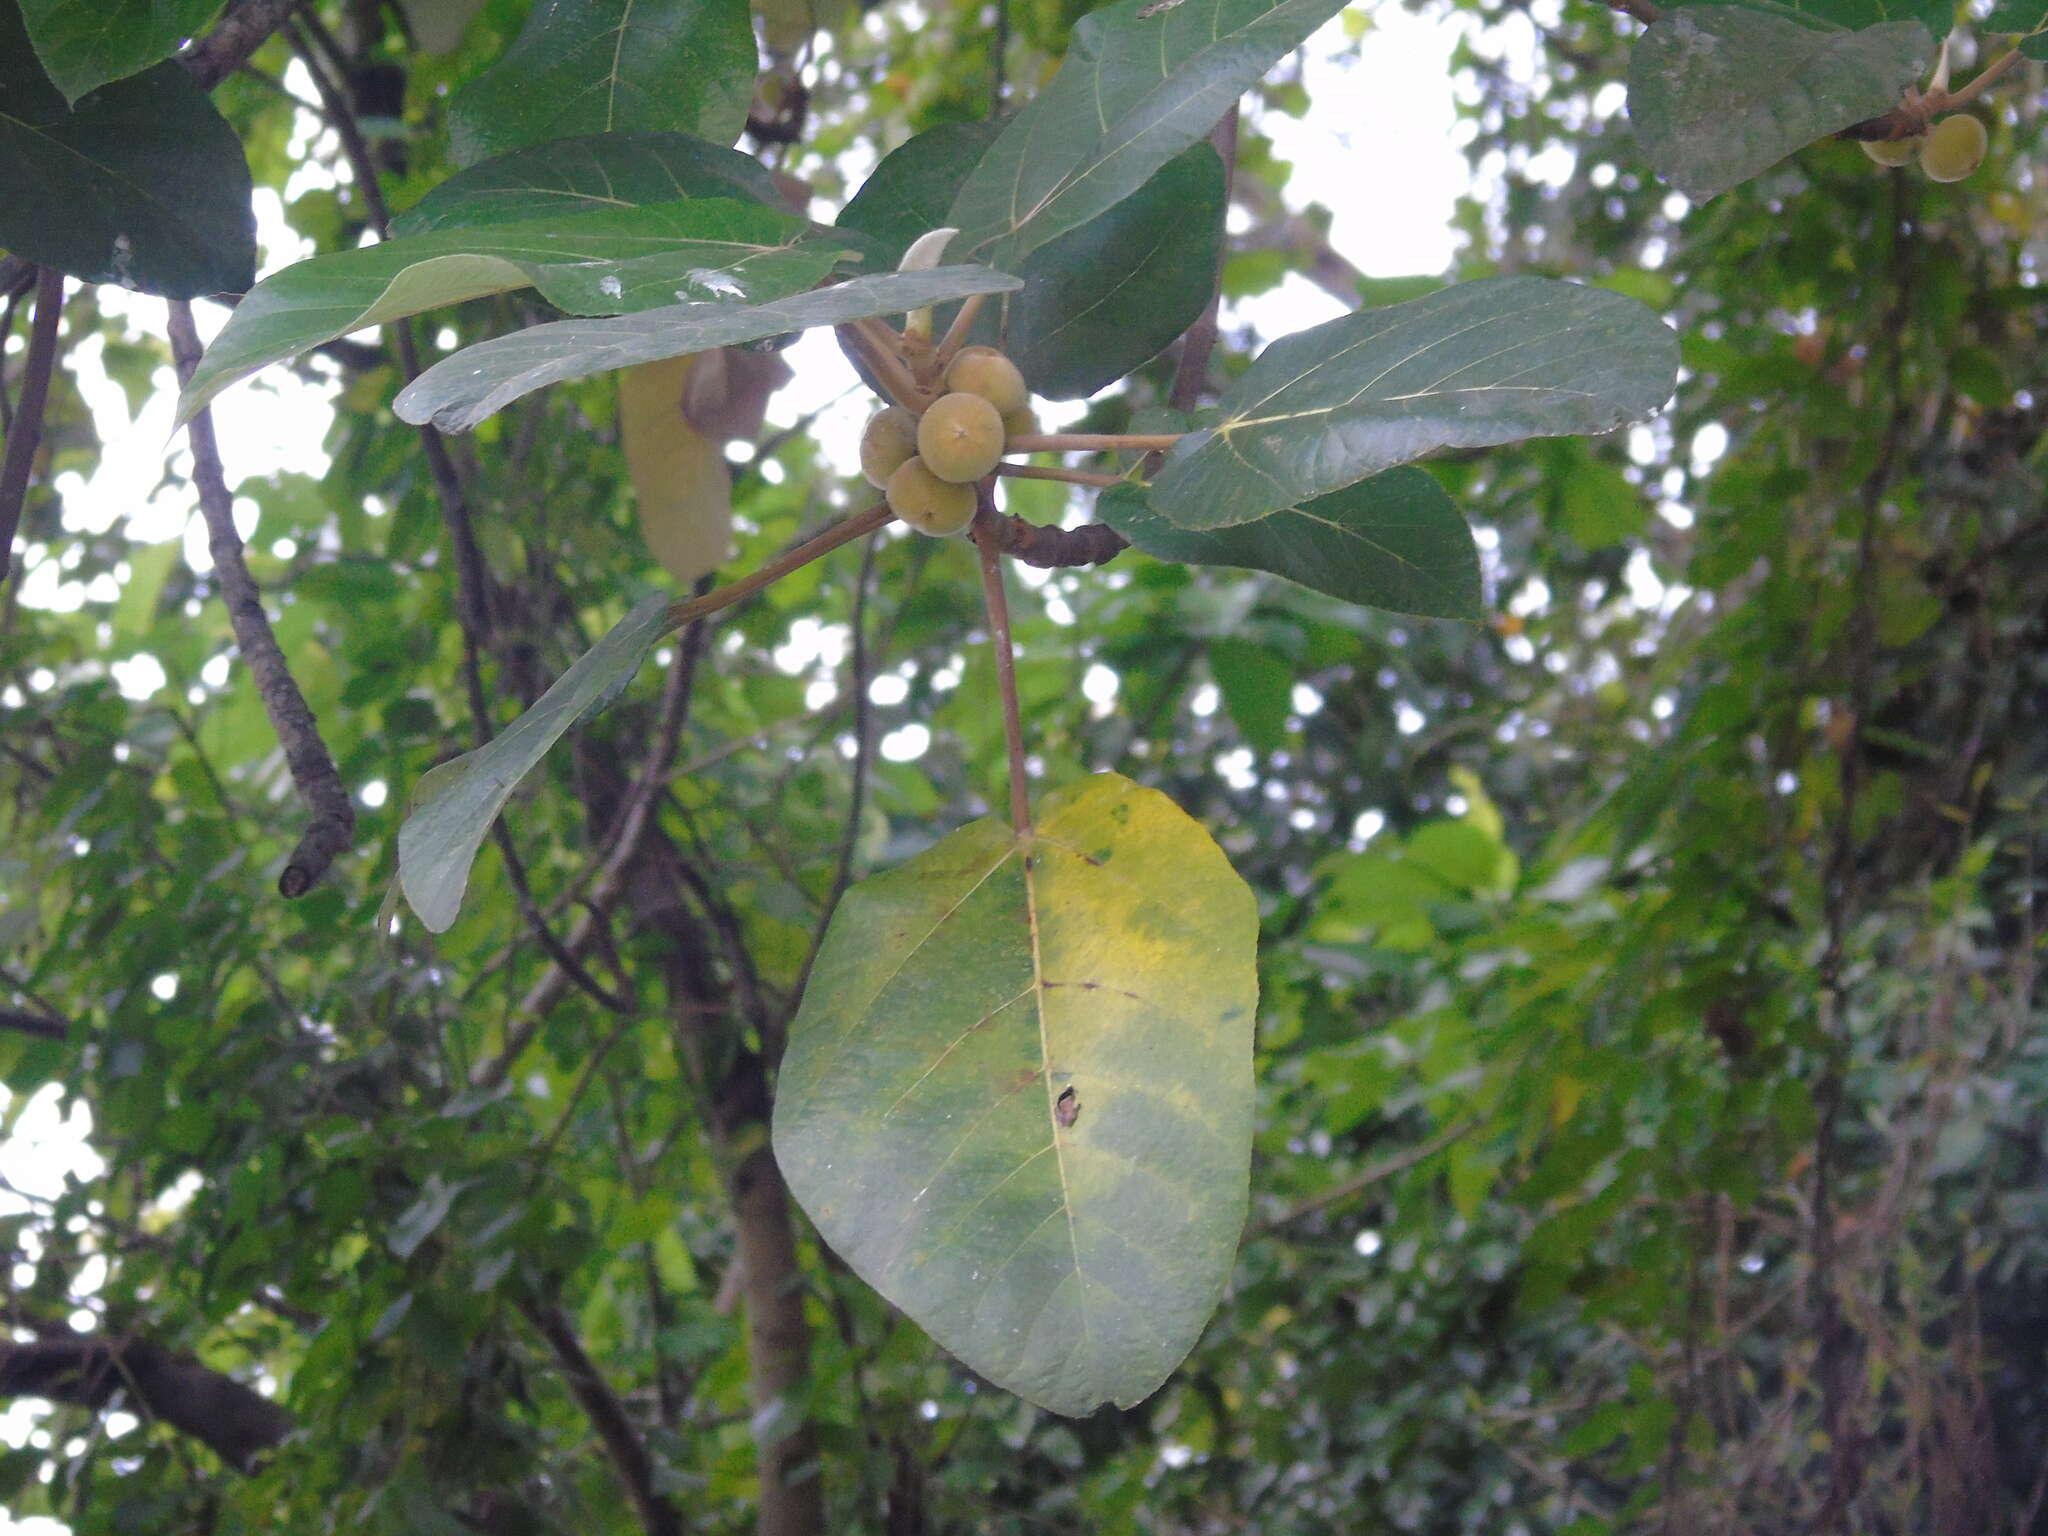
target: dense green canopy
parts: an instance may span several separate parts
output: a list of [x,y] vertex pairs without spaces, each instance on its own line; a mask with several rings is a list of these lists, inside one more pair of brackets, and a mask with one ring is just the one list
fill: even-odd
[[[1295,117],[1328,137],[1363,201],[1394,144],[1343,144],[1348,68],[1394,11],[1308,0],[813,4],[811,0],[260,0],[151,6],[0,0],[0,1168],[10,1339],[0,1345],[0,1511],[93,1532],[682,1533],[2033,1532],[2048,1525],[2048,994],[2040,975],[2048,843],[2048,325],[2040,0],[2017,0],[1951,38],[1952,77],[1930,78],[1952,8],[1855,0],[1763,7],[1444,0],[1469,178],[1452,272],[1368,279],[1289,188]],[[1041,399],[969,542],[888,526],[848,452],[858,376],[917,403],[916,306],[1015,352]],[[1959,109],[1990,129],[1984,167],[1953,184],[1863,154]],[[1279,297],[1325,323],[1260,334]]]

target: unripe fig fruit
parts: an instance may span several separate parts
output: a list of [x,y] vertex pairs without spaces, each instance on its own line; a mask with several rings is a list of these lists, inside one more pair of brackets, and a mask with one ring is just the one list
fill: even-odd
[[901,407],[891,406],[877,413],[867,425],[860,443],[860,461],[864,479],[877,488],[885,487],[894,471],[917,452],[918,418]]
[[1934,125],[1921,144],[1919,155],[1922,169],[1932,180],[1945,183],[1959,181],[1969,176],[1981,165],[1987,151],[1988,133],[1981,120],[1969,114],[1957,114],[1943,119]]
[[972,484],[951,482],[934,476],[919,456],[906,460],[890,477],[885,491],[890,508],[908,525],[930,535],[945,536],[963,532],[975,518],[976,494]]
[[1006,415],[1027,406],[1029,395],[1022,374],[1008,358],[994,347],[971,346],[961,349],[947,369],[946,382],[949,390],[979,395],[994,405],[999,413]]
[[1002,419],[1006,441],[1022,435],[1034,435],[1040,432],[1040,426],[1033,410],[1027,405],[1017,410],[1003,413]]
[[1004,444],[1003,422],[995,406],[980,395],[963,392],[944,394],[926,410],[917,425],[917,451],[926,468],[941,480],[962,483],[974,481],[989,473],[1000,459]]
[[1914,157],[1921,147],[1922,136],[1917,135],[1910,138],[1878,141],[1860,141],[1863,152],[1874,162],[1884,167],[1895,168],[1905,165]]

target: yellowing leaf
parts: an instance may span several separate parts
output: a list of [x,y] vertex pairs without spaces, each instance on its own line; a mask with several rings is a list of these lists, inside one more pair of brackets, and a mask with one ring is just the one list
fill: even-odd
[[1258,919],[1254,898],[1205,831],[1162,795],[1107,773],[1044,797],[1029,837],[992,818],[962,828],[907,865],[856,886],[836,915],[791,1034],[775,1105],[775,1152],[790,1186],[826,1240],[859,1274],[974,1370],[1036,1404],[1070,1416],[1140,1401],[1157,1388],[1191,1348],[1224,1291],[1247,1210]]
[[682,401],[695,355],[638,365],[620,374],[620,428],[622,445],[636,497],[641,530],[651,554],[675,580],[686,585],[715,568],[728,557],[731,526],[731,485],[723,454],[684,420]]

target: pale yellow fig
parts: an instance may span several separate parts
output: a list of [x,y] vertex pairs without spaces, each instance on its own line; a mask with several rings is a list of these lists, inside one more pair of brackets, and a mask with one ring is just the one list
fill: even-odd
[[1869,140],[1859,141],[1863,152],[1876,164],[1889,168],[1895,168],[1905,165],[1913,159],[1920,149],[1922,136],[1917,135],[1910,138],[1873,141]]
[[1037,435],[1041,430],[1033,409],[1027,405],[1014,411],[1005,412],[1002,417],[1006,441],[1025,435]]
[[961,533],[972,523],[976,508],[976,494],[972,484],[951,482],[933,475],[921,458],[914,456],[904,462],[889,478],[885,492],[890,509],[909,526],[932,536],[946,536]]
[[1013,362],[994,347],[971,346],[961,349],[947,369],[945,382],[949,390],[979,395],[994,405],[999,413],[1006,416],[1027,407],[1029,396],[1024,378]]
[[896,469],[917,452],[918,419],[902,407],[891,406],[877,413],[867,425],[860,443],[860,459],[863,476],[875,488],[884,488]]
[[1938,182],[1956,182],[1968,177],[1981,165],[1987,151],[1988,133],[1981,120],[1969,114],[1957,114],[1943,119],[1934,125],[1919,148],[1920,165],[1929,178]]
[[980,395],[957,391],[939,397],[918,421],[917,451],[926,468],[939,479],[959,483],[973,482],[992,471],[1002,454],[1005,435],[1001,416],[994,405]]

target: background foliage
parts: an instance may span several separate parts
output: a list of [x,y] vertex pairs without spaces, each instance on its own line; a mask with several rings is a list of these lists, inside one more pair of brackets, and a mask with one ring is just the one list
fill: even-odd
[[[153,424],[174,392],[160,301],[75,286],[0,634],[0,979],[8,1126],[82,1115],[95,1157],[4,1204],[14,1333],[0,1376],[34,1435],[0,1459],[5,1506],[90,1531],[1608,1531],[2048,1529],[2048,1074],[2038,962],[2048,754],[2040,79],[2029,64],[1990,97],[1991,161],[1975,180],[1941,187],[1824,140],[1697,208],[1653,177],[1618,108],[1636,22],[1587,7],[1477,2],[1433,8],[1456,28],[1471,178],[1458,275],[1571,275],[1648,301],[1679,330],[1686,372],[1668,415],[1628,434],[1440,456],[1426,470],[1480,528],[1491,621],[1405,620],[1250,572],[1122,558],[1015,594],[1026,717],[1046,783],[1109,767],[1164,790],[1210,828],[1258,895],[1263,924],[1253,1209],[1228,1296],[1194,1355],[1148,1403],[1069,1423],[987,1388],[899,1319],[792,1219],[764,1145],[772,1060],[836,895],[1001,801],[1002,746],[969,548],[884,534],[680,637],[521,794],[447,935],[378,931],[401,809],[426,770],[498,730],[663,578],[641,540],[607,378],[542,391],[438,450],[391,414],[412,339],[344,337],[240,390],[332,400],[325,473],[256,473],[235,486],[255,577],[357,807],[356,851],[297,902],[274,889],[302,816],[204,560],[86,508],[126,427],[80,392],[96,368]],[[596,4],[311,5],[212,94],[243,146],[269,240],[340,252],[471,159],[566,131],[540,95],[529,132],[491,104],[522,49],[571,58]],[[835,211],[883,150],[1044,80],[1079,15],[1061,0],[869,9],[766,0],[746,148]],[[1353,305],[1428,291],[1363,280],[1288,207],[1270,129],[1313,104],[1287,64],[1246,98],[1224,292],[1242,299],[1303,273]],[[753,567],[851,502],[844,472],[797,423],[739,434],[732,568]],[[518,291],[437,315],[427,360],[544,312]],[[1087,406],[1086,426],[1114,430],[1168,398],[1171,354]],[[734,129],[747,94],[711,75],[663,127]],[[132,483],[136,513],[183,506],[184,440]],[[30,310],[10,269],[9,396]],[[293,1428],[262,1417],[225,1380],[259,1383]],[[1227,322],[1219,383],[1254,350]],[[1056,486],[1011,504],[1057,519]]]

